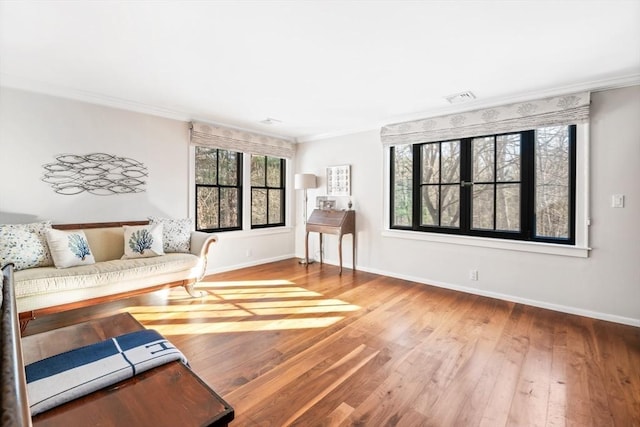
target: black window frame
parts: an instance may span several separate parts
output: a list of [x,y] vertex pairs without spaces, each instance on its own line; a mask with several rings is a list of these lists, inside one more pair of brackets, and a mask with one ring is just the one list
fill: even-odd
[[[516,132],[473,136],[473,137],[412,144],[413,173],[412,178],[412,226],[394,225],[395,201],[394,189],[395,169],[395,147],[390,147],[389,216],[390,229],[479,237],[571,245],[575,245],[576,233],[576,155],[577,125],[567,125],[569,145],[568,155],[569,183],[568,188],[569,207],[569,226],[567,238],[556,238],[536,235],[535,196],[535,129]],[[421,147],[426,144],[460,140],[460,180],[467,183],[472,181],[472,169],[471,142],[474,138],[495,137],[520,133],[520,179],[521,183],[520,192],[521,197],[520,208],[520,231],[504,231],[475,229],[471,228],[471,186],[460,185],[460,215],[458,228],[446,226],[430,226],[420,225],[421,217]],[[494,226],[496,219],[494,215]]]
[[[265,181],[263,186],[254,186],[252,181],[250,184],[251,206],[250,205],[251,215],[251,229],[256,229],[278,227],[285,226],[286,210],[286,159],[274,156],[262,155],[251,155],[251,157],[258,156],[264,158]],[[267,210],[266,214],[267,218],[267,224],[253,224],[253,201],[254,203],[253,192],[254,189],[262,189],[267,190]],[[281,191],[282,196],[281,200],[280,221],[276,223],[268,223],[269,219],[269,198],[268,194],[269,190],[276,190]],[[267,158],[278,159],[280,162],[280,186],[276,187],[268,185],[267,174],[268,163]],[[250,165],[254,165],[252,161]]]
[[[216,158],[216,184],[201,184],[195,183],[195,227],[197,231],[208,232],[218,232],[242,230],[243,226],[242,222],[243,216],[243,159],[244,153],[232,150],[222,149],[213,147],[201,146],[203,148],[209,149],[217,151]],[[221,189],[226,188],[233,188],[237,190],[238,196],[237,226],[231,227],[205,228],[200,228],[198,222],[198,192],[199,188],[214,188],[218,193],[218,224],[220,224],[220,211],[221,207],[220,198]],[[219,183],[220,176],[219,171],[220,151],[225,151],[232,152],[237,154],[236,159],[237,164],[236,167],[237,172],[236,181],[237,185],[225,185]]]

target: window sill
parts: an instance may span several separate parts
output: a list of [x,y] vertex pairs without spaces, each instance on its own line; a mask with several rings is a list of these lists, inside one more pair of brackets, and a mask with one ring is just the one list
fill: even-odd
[[211,234],[215,234],[219,240],[236,239],[256,237],[289,233],[293,232],[293,227],[287,226],[281,227],[265,228],[220,232],[214,232]]
[[408,231],[387,229],[382,232],[382,237],[416,240],[478,247],[545,254],[584,258],[588,257],[591,248],[547,243],[506,240],[469,236],[446,235],[444,234]]

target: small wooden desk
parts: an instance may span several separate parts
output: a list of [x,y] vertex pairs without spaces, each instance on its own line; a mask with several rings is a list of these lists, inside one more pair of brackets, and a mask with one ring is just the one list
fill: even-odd
[[320,264],[322,264],[323,252],[323,233],[338,235],[338,244],[340,275],[342,272],[342,238],[344,234],[352,234],[353,268],[355,271],[356,242],[355,223],[355,211],[351,210],[335,211],[337,210],[325,210],[315,209],[309,218],[306,225],[305,252],[305,259],[308,267],[309,258],[308,251],[309,232],[318,232],[320,243]]
[[[44,412],[33,417],[33,426],[70,426],[77,425],[90,426],[94,425],[113,426],[226,426],[234,419],[234,410],[190,369],[178,361],[156,367],[126,380]],[[25,365],[62,352],[97,342],[126,333],[144,329],[129,313],[115,315],[24,337],[22,342]]]

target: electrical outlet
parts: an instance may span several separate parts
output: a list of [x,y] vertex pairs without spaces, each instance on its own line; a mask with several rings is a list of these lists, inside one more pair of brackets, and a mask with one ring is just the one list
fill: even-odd
[[246,257],[251,257],[252,253],[251,249],[247,249],[246,252]]
[[469,273],[469,279],[473,281],[477,281],[478,279],[478,270],[470,270]]

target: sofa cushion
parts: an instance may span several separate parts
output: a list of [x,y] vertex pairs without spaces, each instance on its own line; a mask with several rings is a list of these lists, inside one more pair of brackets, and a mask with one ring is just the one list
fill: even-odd
[[190,250],[190,243],[191,231],[195,230],[194,218],[175,219],[150,216],[148,218],[151,224],[162,224],[163,228],[163,239],[164,251],[168,253],[175,252],[181,252],[188,253]]
[[200,258],[191,254],[179,254],[175,253],[155,257],[107,261],[65,269],[58,269],[54,267],[45,267],[15,272],[16,290],[16,298],[76,289],[82,289],[119,283],[127,281],[144,280],[173,273],[185,271],[184,278],[191,277],[196,277],[201,268],[200,263]]
[[15,271],[36,267],[49,266],[53,264],[51,256],[46,240],[46,231],[51,229],[51,221],[42,221],[44,222],[25,224],[6,224],[0,225],[0,264],[3,266],[9,263],[14,263]]
[[53,229],[49,229],[46,233],[47,242],[56,268],[66,268],[74,266],[94,264],[95,260],[85,234],[82,230],[70,231],[64,231]]
[[141,226],[123,226],[124,232],[124,252],[123,259],[129,259],[151,257],[162,255],[164,254],[162,236],[163,238],[163,228],[162,224],[152,224]]

